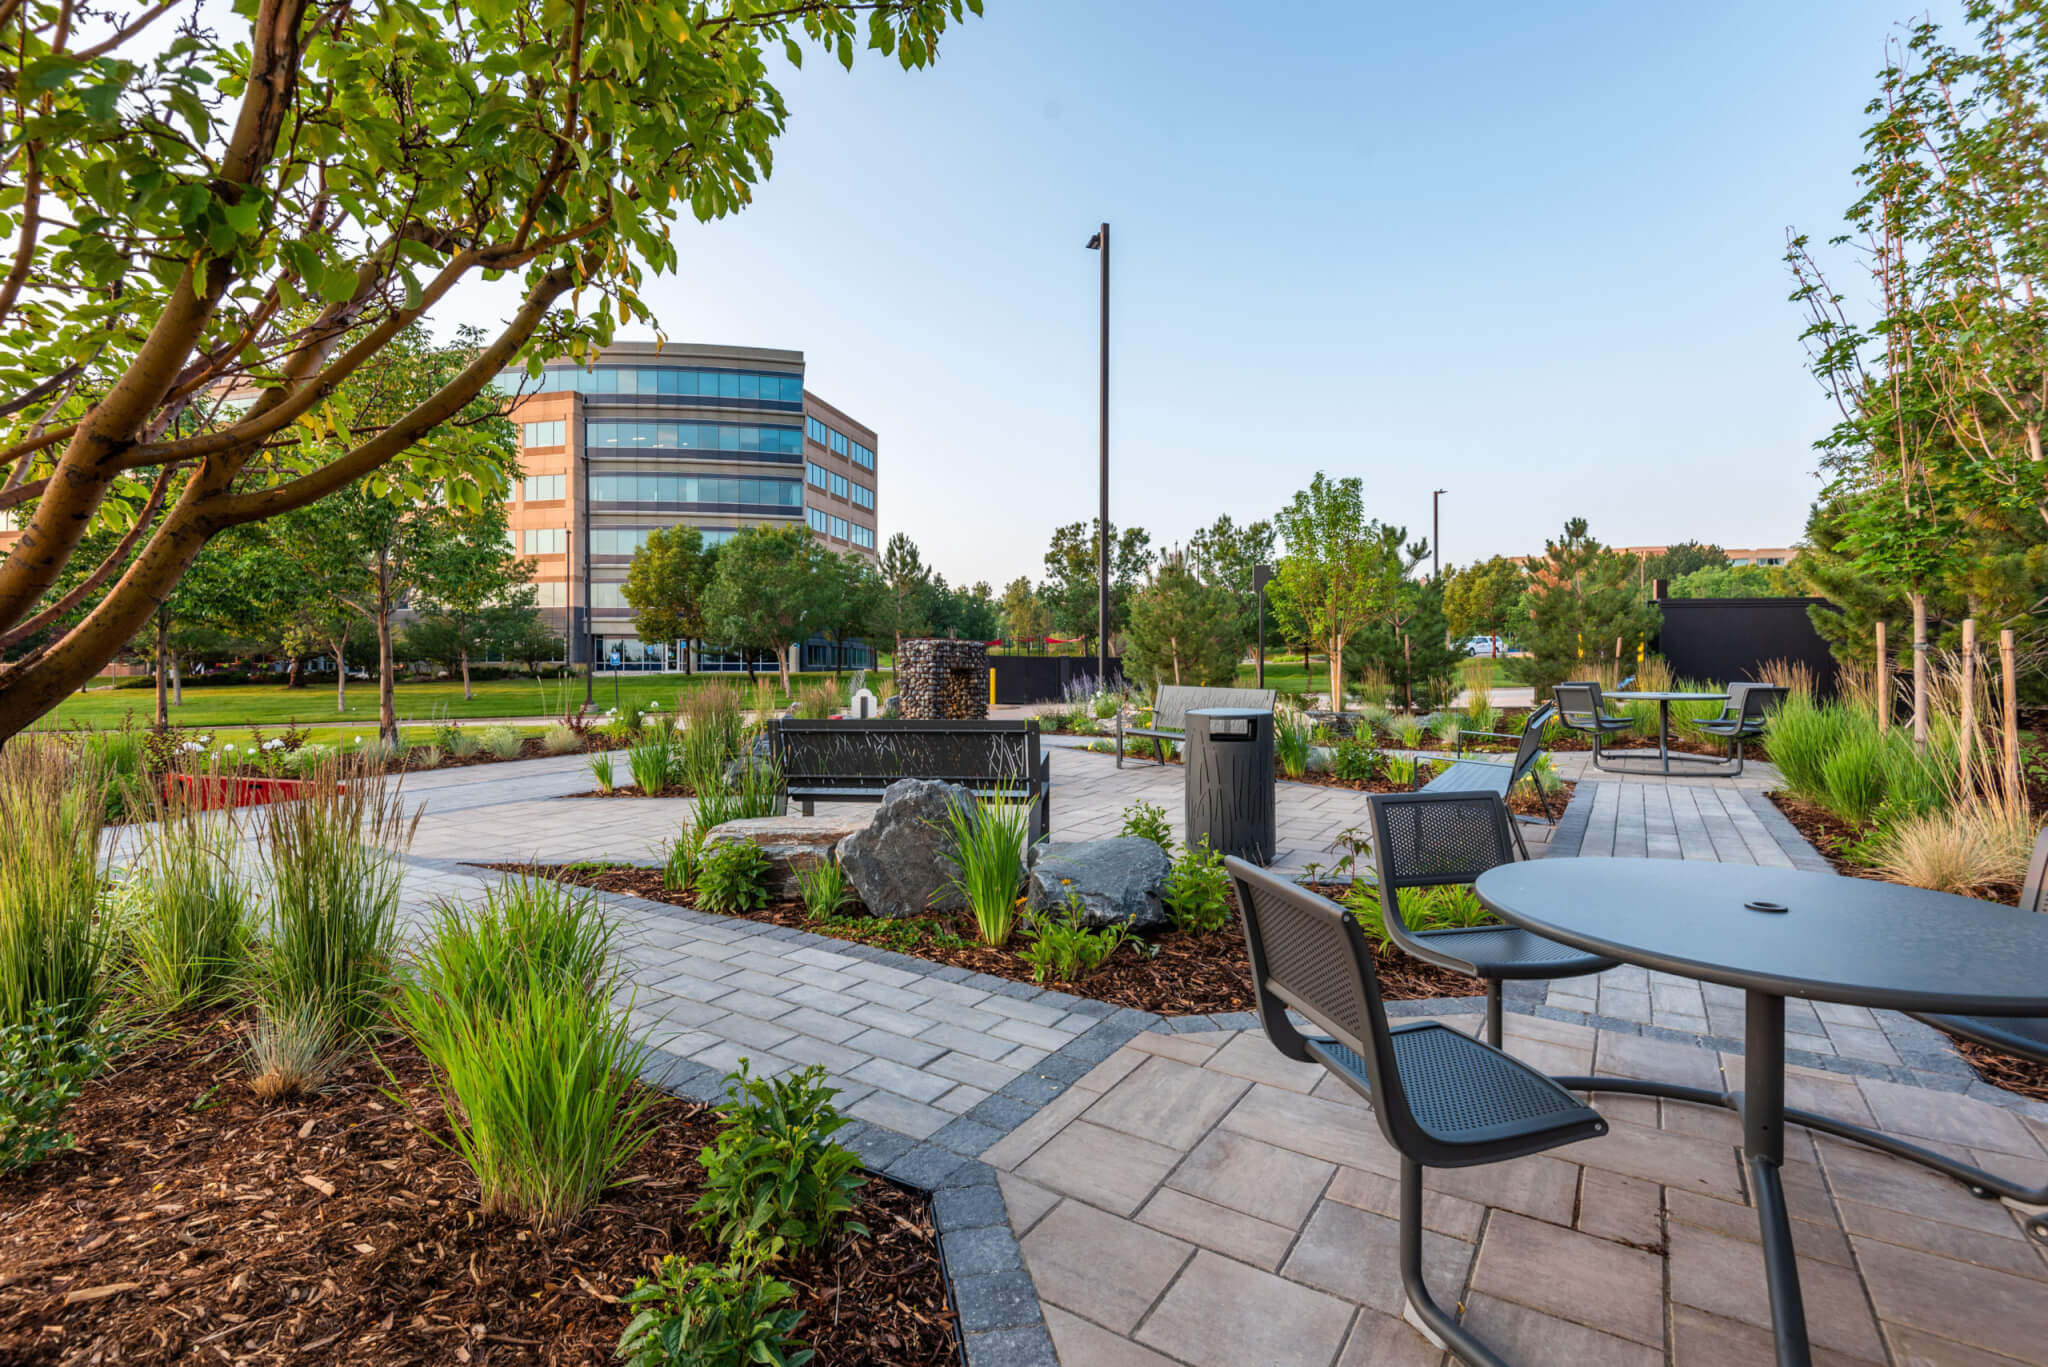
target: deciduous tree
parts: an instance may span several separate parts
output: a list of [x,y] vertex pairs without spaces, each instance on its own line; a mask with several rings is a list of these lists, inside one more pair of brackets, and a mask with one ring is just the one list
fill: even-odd
[[711,639],[730,647],[776,651],[783,691],[790,690],[791,649],[817,632],[831,630],[839,613],[843,581],[834,556],[806,528],[757,526],[742,530],[721,548],[705,605]]
[[705,547],[700,529],[687,524],[653,531],[632,558],[621,594],[634,611],[633,622],[638,640],[651,643],[703,638],[706,632],[705,597],[715,570],[717,547]]
[[[1356,476],[1333,480],[1319,470],[1308,490],[1299,491],[1274,520],[1286,548],[1268,591],[1285,629],[1294,637],[1312,644],[1327,654],[1332,709],[1344,710],[1344,650],[1349,638],[1392,606],[1394,593],[1403,575],[1398,565],[1405,532],[1365,516],[1362,481]],[[1425,544],[1413,549],[1427,556]]]
[[[1081,637],[1085,653],[1094,653],[1100,618],[1098,549],[1101,543],[1099,521],[1069,523],[1056,529],[1044,560],[1047,577],[1039,594],[1050,610],[1056,628],[1067,635]],[[1110,631],[1112,643],[1126,620],[1130,598],[1145,577],[1153,560],[1149,533],[1139,527],[1112,529],[1110,573]]]

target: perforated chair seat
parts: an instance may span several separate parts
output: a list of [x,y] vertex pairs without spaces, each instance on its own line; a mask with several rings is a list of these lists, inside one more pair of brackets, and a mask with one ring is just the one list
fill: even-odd
[[1505,979],[1558,978],[1603,972],[1618,965],[1617,960],[1575,949],[1515,927],[1493,926],[1473,928],[1411,932],[1403,950],[1438,966],[1484,978]]
[[1767,728],[1765,719],[1737,717],[1699,720],[1693,723],[1696,729],[1722,737],[1747,739],[1763,734]]
[[[1469,1153],[1439,1152],[1432,1165],[1457,1166],[1496,1162],[1606,1133],[1607,1124],[1598,1113],[1535,1069],[1457,1030],[1432,1021],[1394,1027],[1389,1032],[1401,1085],[1415,1119],[1440,1145]],[[1310,1054],[1363,1096],[1371,1096],[1365,1061],[1335,1039],[1307,1039]]]
[[2048,1018],[2021,1017],[2009,1018],[1953,1016],[1915,1013],[1917,1019],[1965,1039],[2042,1063],[2048,1063]]
[[1634,720],[1628,717],[1596,716],[1585,713],[1560,712],[1560,720],[1568,729],[1585,730],[1599,729],[1604,732],[1627,730],[1634,726]]

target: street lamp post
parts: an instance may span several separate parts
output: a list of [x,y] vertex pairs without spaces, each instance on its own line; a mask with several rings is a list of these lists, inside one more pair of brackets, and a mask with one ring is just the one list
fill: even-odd
[[1099,461],[1100,503],[1098,525],[1098,689],[1108,687],[1108,634],[1110,615],[1109,437],[1110,251],[1110,225],[1104,221],[1086,245],[1089,249],[1099,251],[1101,272],[1100,298]]
[[1275,577],[1274,567],[1264,564],[1256,564],[1253,568],[1253,583],[1257,607],[1257,688],[1264,689],[1265,640],[1264,623],[1265,586]]
[[1437,489],[1432,493],[1432,536],[1431,540],[1432,558],[1432,582],[1440,578],[1440,532],[1439,503],[1441,495],[1447,490]]

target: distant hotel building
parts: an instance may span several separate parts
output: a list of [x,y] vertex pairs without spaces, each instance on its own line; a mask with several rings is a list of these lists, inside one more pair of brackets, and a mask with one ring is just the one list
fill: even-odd
[[[506,373],[504,385],[522,396],[510,415],[519,428],[522,476],[507,510],[516,550],[535,560],[539,607],[566,641],[570,660],[641,669],[683,668],[682,649],[692,651],[691,668],[740,669],[745,663],[734,653],[637,640],[622,590],[631,558],[651,531],[684,524],[699,527],[707,544],[718,544],[746,526],[806,526],[831,550],[877,556],[876,433],[807,390],[801,351],[627,342],[608,347],[592,366],[550,362],[537,385],[520,370]],[[851,647],[842,661],[828,642],[806,643],[800,668],[869,664],[865,648]]]

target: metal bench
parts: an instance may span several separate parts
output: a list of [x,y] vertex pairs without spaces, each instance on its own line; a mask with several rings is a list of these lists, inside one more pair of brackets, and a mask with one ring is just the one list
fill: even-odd
[[1147,727],[1126,727],[1121,709],[1117,713],[1116,763],[1121,768],[1124,759],[1126,737],[1154,740],[1156,761],[1163,764],[1164,743],[1182,743],[1185,738],[1185,720],[1187,711],[1208,708],[1249,708],[1271,711],[1275,704],[1276,690],[1163,685],[1159,689],[1154,703],[1152,724]]
[[[1547,795],[1531,773],[1542,754],[1541,741],[1544,730],[1556,712],[1555,704],[1546,702],[1530,713],[1519,737],[1503,733],[1461,730],[1459,736],[1459,757],[1448,763],[1420,789],[1424,792],[1488,792],[1504,799],[1525,777],[1535,784],[1546,820],[1554,821],[1550,814]],[[1502,740],[1519,739],[1518,748],[1511,763],[1463,758],[1462,747],[1466,735]]]
[[978,796],[1033,802],[1028,838],[1034,843],[1050,834],[1050,757],[1042,749],[1036,721],[850,720],[803,720],[781,717],[773,724],[774,750],[790,798],[809,817],[816,802],[880,802],[888,785],[904,778],[937,780],[966,787]]

